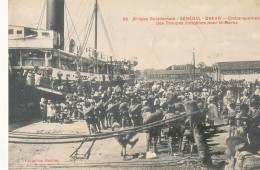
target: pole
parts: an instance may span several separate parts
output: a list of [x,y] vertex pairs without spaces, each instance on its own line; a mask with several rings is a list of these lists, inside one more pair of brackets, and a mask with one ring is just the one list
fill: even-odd
[[216,67],[217,73],[217,82],[218,84],[219,76],[218,66]]
[[[97,62],[97,74],[99,74],[98,63],[98,59],[96,60]],[[98,53],[96,53],[97,55],[98,57]]]
[[108,55],[107,58],[107,74],[109,74],[108,65]]
[[76,70],[78,73],[79,69],[79,47],[77,45],[77,53],[76,66]]
[[195,79],[195,49],[193,47],[193,66],[194,64],[193,71],[193,82]]
[[95,5],[95,53],[96,67],[96,73],[98,73],[98,69],[97,54],[97,9],[98,11],[97,6],[97,0],[96,0]]
[[80,56],[80,71],[83,72],[83,61],[82,54],[83,54],[82,50],[82,46],[80,46],[80,54],[79,52]]
[[111,71],[111,77],[113,81],[113,63],[112,56],[110,56],[111,64],[111,69],[110,67]]
[[131,62],[129,58],[129,66],[128,71],[130,73],[128,73],[130,77],[131,71]]
[[80,60],[81,64],[80,62],[80,71],[83,72],[83,59],[81,54],[80,58],[81,56]]

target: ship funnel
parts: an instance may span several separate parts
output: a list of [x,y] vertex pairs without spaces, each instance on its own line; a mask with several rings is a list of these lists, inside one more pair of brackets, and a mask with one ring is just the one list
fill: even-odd
[[64,50],[64,0],[47,0],[47,4],[46,21],[46,29],[48,30],[52,30],[57,31],[60,35],[60,49]]

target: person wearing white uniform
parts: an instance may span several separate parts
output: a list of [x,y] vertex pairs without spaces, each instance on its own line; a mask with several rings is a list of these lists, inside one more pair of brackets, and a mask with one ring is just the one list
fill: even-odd
[[37,74],[36,72],[35,77],[35,86],[39,86],[40,85],[41,77],[42,77],[41,74]]
[[254,94],[260,96],[260,91],[259,86],[256,86],[256,90],[255,90]]
[[52,100],[48,100],[47,109],[47,121],[48,123],[52,123],[52,121],[55,115],[55,105],[50,101]]

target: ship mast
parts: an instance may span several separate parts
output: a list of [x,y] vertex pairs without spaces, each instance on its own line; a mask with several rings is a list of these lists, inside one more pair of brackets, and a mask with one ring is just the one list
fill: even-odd
[[97,51],[97,11],[98,13],[97,9],[98,11],[97,0],[95,2],[95,56],[96,68],[94,72],[97,73],[98,73],[98,66]]

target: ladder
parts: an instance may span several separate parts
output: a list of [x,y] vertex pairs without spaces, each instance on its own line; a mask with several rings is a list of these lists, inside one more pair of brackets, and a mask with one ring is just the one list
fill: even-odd
[[84,138],[84,139],[81,143],[76,149],[70,156],[73,160],[80,159],[89,159],[91,151],[93,147],[96,140],[90,141],[91,142],[92,142],[90,146],[85,153],[81,154],[78,153],[81,148],[82,148],[83,144],[87,142],[87,138]]

